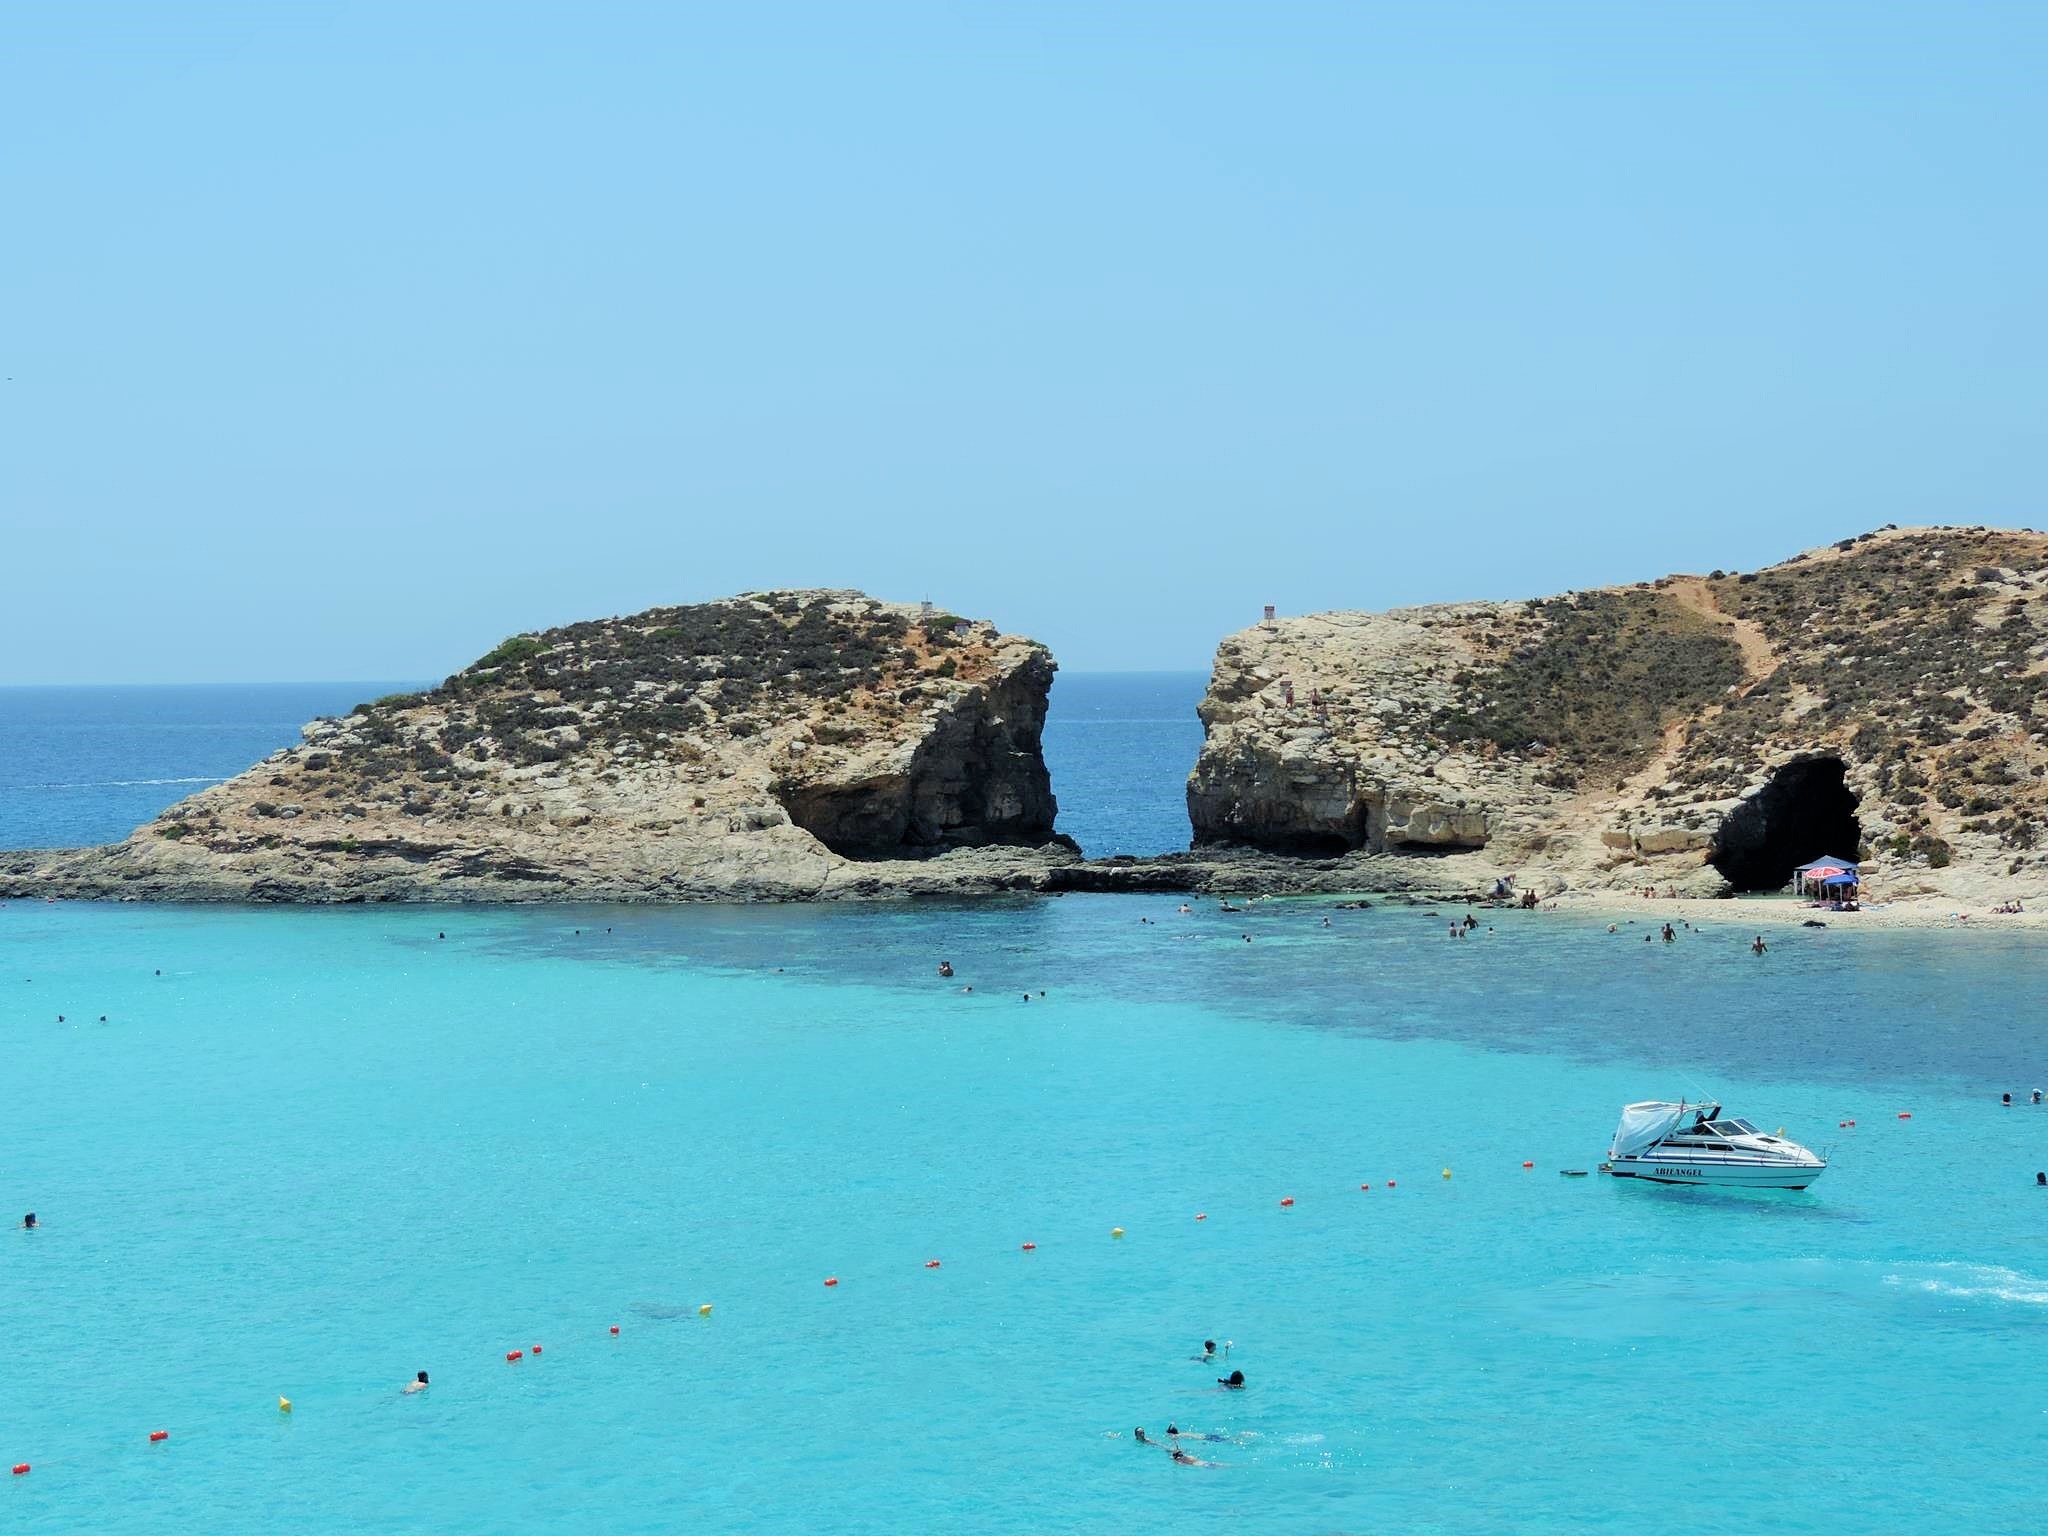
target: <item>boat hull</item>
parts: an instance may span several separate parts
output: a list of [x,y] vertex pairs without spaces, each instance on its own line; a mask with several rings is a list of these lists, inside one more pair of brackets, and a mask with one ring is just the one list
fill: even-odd
[[1734,1161],[1687,1161],[1652,1158],[1624,1158],[1611,1160],[1608,1171],[1615,1177],[1640,1179],[1661,1184],[1799,1190],[1807,1187],[1827,1169],[1825,1161],[1808,1164]]

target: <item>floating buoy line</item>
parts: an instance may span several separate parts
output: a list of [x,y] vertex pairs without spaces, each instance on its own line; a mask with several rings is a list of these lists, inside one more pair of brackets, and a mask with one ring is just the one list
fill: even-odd
[[[538,1360],[543,1354],[543,1345],[536,1343],[524,1348],[514,1348],[505,1352],[504,1359],[507,1364],[518,1364],[530,1356]],[[168,1428],[148,1431],[148,1444],[163,1444],[172,1437]],[[295,1406],[291,1398],[281,1395],[276,1398],[278,1414],[291,1415]],[[1559,1169],[1561,1175],[1568,1178],[1589,1177],[1589,1169],[1568,1167]],[[30,1473],[32,1463],[24,1461],[10,1465],[11,1474],[19,1478]],[[709,1302],[696,1306],[696,1317],[710,1320],[715,1309]],[[837,1274],[824,1277],[823,1288],[837,1291],[843,1283]],[[1297,1206],[1297,1196],[1288,1195],[1278,1198],[1278,1208],[1291,1209]],[[923,1260],[923,1269],[936,1272],[944,1267],[939,1257]],[[1110,1240],[1121,1240],[1127,1237],[1126,1227],[1118,1225],[1109,1229]],[[1040,1245],[1035,1241],[1024,1241],[1018,1246],[1021,1253],[1035,1253]],[[1193,1213],[1193,1220],[1199,1223],[1209,1221],[1210,1213],[1204,1210]],[[610,1324],[607,1335],[616,1339],[621,1336],[620,1324]],[[1369,1193],[1376,1187],[1369,1181],[1358,1184],[1359,1193]],[[1855,1128],[1855,1119],[1843,1119],[1837,1123],[1840,1129]],[[1534,1160],[1520,1160],[1520,1170],[1531,1170],[1536,1166]],[[1900,1111],[1895,1117],[1902,1122],[1913,1119],[1911,1111]],[[1444,1167],[1441,1171],[1442,1181],[1452,1180],[1452,1168]],[[1398,1188],[1398,1180],[1386,1179],[1384,1188],[1391,1190]],[[1608,1172],[1609,1165],[1604,1162],[1598,1166],[1601,1172]]]

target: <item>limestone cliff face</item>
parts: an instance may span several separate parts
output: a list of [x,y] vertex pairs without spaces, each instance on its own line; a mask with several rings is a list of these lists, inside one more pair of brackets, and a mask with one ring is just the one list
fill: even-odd
[[1778,885],[1794,854],[1865,854],[1877,896],[1935,893],[1981,902],[2005,894],[2048,896],[2048,857],[2037,846],[2048,823],[2048,537],[2023,531],[1888,528],[1754,573],[1682,577],[1549,599],[1284,618],[1231,635],[1220,645],[1202,715],[1208,737],[1187,789],[1196,841],[1293,852],[1466,852],[1473,876],[1516,871],[1565,886],[1674,886],[1697,895]]
[[1075,857],[1052,833],[1056,807],[1039,745],[1054,662],[1036,641],[847,591],[764,592],[514,637],[434,690],[384,699],[305,727],[303,743],[181,803],[113,848],[83,851],[40,871],[43,878],[98,894],[279,900],[803,898],[948,884],[927,866],[943,865],[967,889],[1020,883],[1003,860],[932,856],[991,845],[1048,846],[1018,869]]

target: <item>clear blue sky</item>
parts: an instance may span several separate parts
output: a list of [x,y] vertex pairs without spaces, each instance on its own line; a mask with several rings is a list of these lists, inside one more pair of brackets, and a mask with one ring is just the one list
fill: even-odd
[[841,585],[942,604],[1041,637],[1071,669],[1197,668],[1268,600],[1288,611],[1539,593],[1684,569],[1745,568],[1887,521],[2043,524],[2048,6],[2039,3],[1206,5],[195,4],[13,4],[0,11],[0,683],[440,676],[514,630],[773,585]]

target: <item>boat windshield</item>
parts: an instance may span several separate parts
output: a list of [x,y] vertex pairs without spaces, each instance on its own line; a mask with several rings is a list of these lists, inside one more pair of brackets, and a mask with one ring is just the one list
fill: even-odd
[[1722,1136],[1755,1135],[1759,1133],[1751,1123],[1741,1119],[1732,1119],[1713,1122],[1706,1128]]

